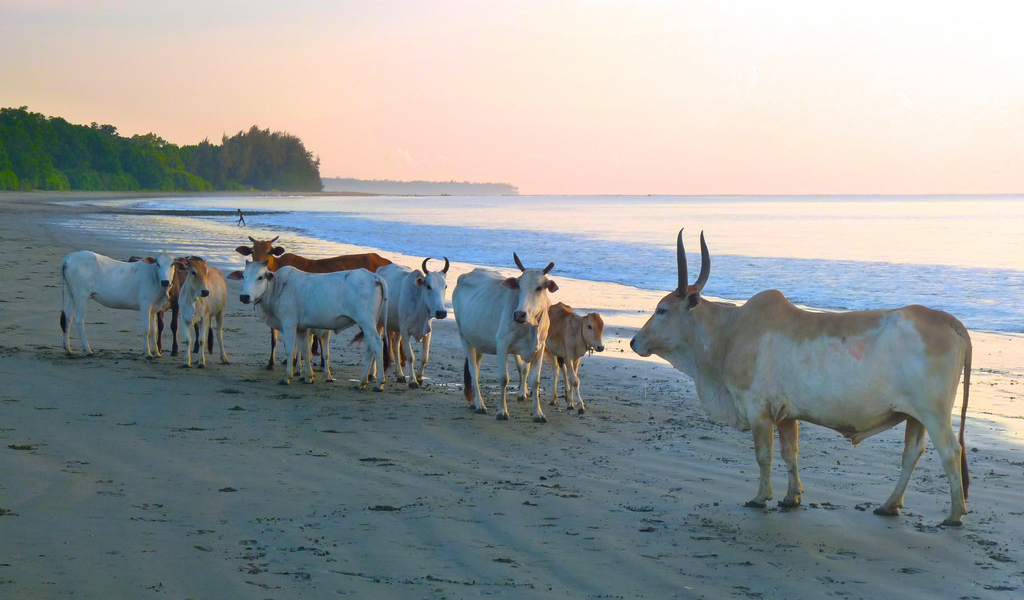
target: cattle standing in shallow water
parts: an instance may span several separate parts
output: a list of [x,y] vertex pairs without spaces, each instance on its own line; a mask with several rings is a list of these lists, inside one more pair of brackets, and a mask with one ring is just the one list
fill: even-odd
[[147,357],[161,356],[160,350],[156,343],[156,314],[168,299],[168,290],[173,276],[174,258],[170,253],[161,252],[152,261],[146,260],[128,263],[88,251],[77,251],[69,254],[62,260],[62,278],[64,285],[64,306],[60,319],[66,353],[72,354],[70,343],[70,329],[77,321],[77,331],[83,350],[87,355],[92,353],[85,334],[85,319],[86,305],[90,297],[108,308],[138,310],[140,314],[140,324],[145,336],[145,353]]
[[577,399],[579,403],[578,414],[584,414],[586,409],[579,390],[580,384],[578,372],[583,356],[592,351],[602,352],[604,350],[603,339],[604,322],[598,313],[589,313],[583,316],[577,315],[570,306],[561,303],[550,306],[549,313],[550,325],[544,353],[552,367],[554,376],[551,405],[557,406],[559,376],[564,377],[568,410],[575,410]]
[[547,422],[540,405],[539,384],[544,347],[549,325],[548,309],[551,304],[547,294],[557,291],[558,286],[546,276],[555,267],[553,262],[542,270],[525,268],[514,252],[514,261],[523,273],[518,277],[504,277],[494,271],[479,268],[459,277],[452,300],[461,341],[467,357],[465,365],[465,395],[477,413],[484,414],[488,411],[479,392],[479,366],[484,354],[496,355],[499,369],[504,373],[501,385],[502,402],[496,418],[503,421],[509,418],[506,395],[509,378],[507,360],[509,354],[514,354],[520,376],[520,400],[526,400],[528,375],[531,369],[536,373],[534,389],[535,403],[534,422]]
[[[255,263],[247,261],[243,272],[233,272],[228,278],[242,279],[243,283],[240,299],[243,304],[253,304],[260,307],[263,320],[271,327],[282,332],[288,357],[295,355],[299,338],[304,341],[302,350],[306,355],[309,383],[313,382],[312,359],[308,331],[312,329],[323,329],[337,332],[354,325],[361,327],[366,344],[366,363],[359,386],[362,390],[367,387],[370,367],[373,360],[387,368],[385,343],[377,333],[377,322],[386,318],[388,298],[387,285],[383,278],[364,269],[322,274],[306,273],[292,267],[284,267],[275,272],[270,272],[265,262]],[[294,361],[288,360],[286,368],[286,376],[281,382],[287,384],[294,374]],[[382,391],[385,379],[383,375],[374,391]]]
[[[842,313],[816,313],[798,309],[776,290],[760,292],[741,306],[707,301],[699,295],[710,274],[710,256],[701,234],[702,268],[695,284],[689,287],[681,230],[677,240],[678,288],[660,301],[654,314],[633,339],[630,346],[641,356],[658,355],[694,379],[702,406],[710,415],[742,430],[752,430],[760,477],[758,493],[747,505],[762,508],[772,495],[770,468],[776,427],[788,473],[788,492],[779,505],[789,507],[800,505],[802,490],[797,464],[799,419],[837,430],[854,443],[907,421],[901,472],[894,492],[874,513],[897,516],[910,477],[925,448],[926,431],[939,453],[950,488],[952,510],[942,525],[959,526],[965,513],[968,479],[963,445],[971,366],[971,340],[965,327],[952,315],[921,306]],[[953,432],[951,414],[962,372],[964,384],[959,438]]]
[[[424,258],[421,270],[412,270],[396,264],[387,265],[376,271],[387,280],[392,297],[389,306],[387,328],[395,358],[398,382],[403,383],[406,379],[403,369],[403,358],[407,363],[410,379],[408,383],[410,388],[418,388],[423,382],[423,373],[429,359],[432,319],[446,319],[447,313],[445,306],[446,275],[450,266],[447,257],[441,271],[428,271],[427,266],[429,258]],[[421,342],[421,360],[419,370],[414,370],[415,358],[411,343],[413,339]]]
[[[290,266],[309,273],[331,273],[362,268],[374,272],[380,267],[391,264],[391,261],[375,253],[344,255],[320,259],[311,259],[292,253],[287,253],[282,246],[273,246],[280,236],[267,240],[257,240],[249,236],[252,246],[238,246],[235,251],[244,256],[252,256],[253,262],[266,262],[269,271],[274,272],[284,266]],[[275,329],[271,330],[271,354],[266,368],[271,371],[274,367],[277,337]]]
[[206,367],[205,352],[206,348],[202,341],[209,337],[209,349],[212,353],[212,334],[211,323],[216,331],[220,352],[220,360],[223,365],[229,363],[224,347],[223,328],[227,291],[225,279],[220,270],[207,264],[203,258],[193,256],[186,259],[182,270],[185,274],[185,279],[181,287],[179,298],[181,324],[185,329],[186,341],[184,366],[191,367],[191,355],[193,351],[192,327],[198,326],[195,349],[198,353],[198,363],[201,368]]

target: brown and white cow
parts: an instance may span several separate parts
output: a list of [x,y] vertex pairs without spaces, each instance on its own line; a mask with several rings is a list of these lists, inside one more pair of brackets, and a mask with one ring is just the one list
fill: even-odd
[[[171,313],[170,328],[172,336],[171,356],[176,357],[178,353],[178,340],[179,298],[181,287],[186,275],[186,270],[176,267],[168,291],[168,300],[157,312],[156,320],[157,328],[157,347],[161,354],[163,350],[162,341],[162,334],[164,330],[164,317],[169,309]],[[127,262],[145,261],[152,264],[156,260],[152,257],[131,256]],[[184,267],[185,258],[175,258],[175,262]]]
[[479,414],[486,414],[487,408],[482,399],[479,386],[479,367],[484,354],[496,355],[499,370],[503,375],[501,386],[501,406],[497,415],[498,420],[509,420],[506,395],[509,379],[507,358],[511,353],[515,358],[520,377],[520,400],[526,400],[527,380],[531,368],[536,374],[534,387],[535,407],[533,421],[546,423],[539,397],[539,384],[544,347],[549,327],[548,309],[550,305],[548,293],[557,291],[558,285],[546,276],[555,267],[553,262],[543,269],[525,268],[514,252],[514,261],[522,272],[519,277],[505,277],[492,270],[479,268],[460,276],[452,296],[453,307],[461,341],[467,358],[464,369],[466,399]]
[[[702,268],[696,282],[689,286],[681,230],[677,240],[678,288],[661,300],[652,316],[630,343],[640,356],[658,355],[694,379],[702,406],[713,417],[743,430],[752,430],[760,477],[758,492],[746,505],[761,508],[772,497],[771,470],[774,430],[778,429],[781,453],[788,469],[788,491],[780,505],[793,508],[801,503],[802,486],[797,467],[798,421],[806,421],[836,430],[856,444],[870,436],[906,421],[905,443],[900,477],[892,494],[874,513],[897,516],[912,472],[924,451],[926,431],[939,453],[950,488],[951,510],[943,525],[959,526],[965,513],[968,479],[963,443],[969,392],[972,347],[969,333],[961,322],[947,313],[916,305],[896,309],[830,313],[809,312],[793,305],[777,290],[762,291],[741,305],[709,301],[700,295],[710,273],[710,256],[701,233]],[[951,414],[962,373],[964,381],[959,440],[953,430]]]
[[576,409],[576,400],[579,402],[578,414],[585,414],[585,406],[579,390],[580,382],[578,372],[582,359],[588,352],[604,350],[603,339],[604,322],[599,314],[592,312],[582,316],[575,313],[571,307],[563,303],[558,303],[551,306],[548,313],[550,322],[545,348],[545,357],[551,366],[554,376],[551,405],[557,406],[559,378],[563,376],[566,390],[566,398],[569,410]]
[[[229,363],[224,346],[223,329],[227,292],[225,279],[221,271],[215,267],[209,266],[203,258],[192,255],[185,260],[184,265],[180,270],[186,275],[180,290],[179,301],[181,323],[185,330],[186,340],[184,366],[192,367],[191,355],[194,349],[198,354],[198,362],[200,369],[206,366],[205,354],[207,346],[201,342],[209,336],[209,349],[212,353],[212,331],[216,331],[220,352],[220,361],[223,365]],[[196,342],[193,347],[193,328],[197,329]]]
[[[391,261],[375,253],[366,253],[336,256],[320,259],[312,259],[286,252],[284,247],[273,245],[281,236],[277,236],[270,240],[257,240],[251,236],[247,236],[252,246],[238,246],[235,251],[244,256],[251,256],[253,262],[266,262],[269,271],[274,272],[284,266],[290,266],[309,273],[331,273],[362,268],[372,272],[383,266],[391,264]],[[271,354],[266,369],[271,371],[274,367],[277,340],[276,330],[271,329]],[[314,343],[320,340],[322,333],[313,335]]]

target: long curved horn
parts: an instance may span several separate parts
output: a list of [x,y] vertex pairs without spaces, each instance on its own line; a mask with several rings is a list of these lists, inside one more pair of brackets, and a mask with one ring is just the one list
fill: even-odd
[[248,238],[251,242],[255,243],[257,240],[255,240],[252,236],[248,236]]
[[680,228],[677,239],[677,266],[678,282],[676,290],[676,294],[685,294],[688,286],[688,279],[687,264],[683,240],[683,229]]
[[513,255],[515,263],[519,269],[525,273],[526,269],[523,265],[516,253],[514,251]]
[[543,269],[543,273],[546,274],[551,271],[554,267],[554,263],[550,262],[548,266]]
[[702,230],[700,237],[701,251],[701,269],[697,279],[694,284],[697,292],[701,291],[705,285],[709,277],[711,266],[711,262],[710,255],[704,238],[704,234]]
[[449,266],[449,261],[447,257],[444,257],[445,263],[445,264],[441,272],[444,274],[447,274],[450,264]]
[[429,272],[427,268],[427,262],[428,264],[429,257],[428,257],[423,260],[422,264],[421,269],[424,275],[428,274]]

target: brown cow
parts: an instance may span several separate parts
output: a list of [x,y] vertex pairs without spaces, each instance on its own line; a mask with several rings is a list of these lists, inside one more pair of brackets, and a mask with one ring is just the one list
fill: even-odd
[[[280,236],[267,240],[257,240],[249,236],[252,246],[238,246],[235,251],[245,256],[251,256],[253,262],[267,261],[267,269],[272,272],[284,266],[290,266],[309,273],[330,273],[363,268],[375,273],[378,268],[391,264],[391,261],[375,253],[343,255],[320,259],[311,259],[291,253],[287,253],[282,246],[273,246]],[[277,338],[276,330],[271,329],[271,353],[266,369],[271,371],[274,367]],[[318,340],[314,335],[314,343]]]
[[554,377],[551,405],[557,405],[559,376],[564,376],[567,403],[570,410],[575,409],[577,399],[579,402],[578,414],[584,414],[585,406],[579,390],[580,381],[578,371],[583,356],[591,351],[603,352],[603,321],[599,313],[589,313],[584,316],[577,315],[570,306],[559,302],[548,309],[550,324],[545,350],[545,357],[552,366]]

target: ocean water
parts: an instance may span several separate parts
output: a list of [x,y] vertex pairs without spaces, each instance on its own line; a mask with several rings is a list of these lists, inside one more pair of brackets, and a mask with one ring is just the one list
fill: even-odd
[[[559,276],[618,285],[627,290],[666,292],[676,287],[675,237],[683,227],[692,281],[700,267],[699,234],[704,231],[713,264],[705,295],[739,302],[764,289],[779,289],[795,303],[823,310],[851,310],[921,304],[950,312],[973,330],[1024,333],[1024,196],[801,197],[581,196],[446,197],[256,196],[242,195],[105,202],[147,214],[97,216],[65,224],[111,233],[143,231],[154,247],[186,248],[228,265],[241,262],[232,249],[255,231],[283,233],[292,240],[292,250],[312,256],[329,255],[337,243],[414,256],[446,256],[453,261],[510,269],[514,250],[528,266],[542,266],[552,261]],[[153,215],[151,211],[190,211],[203,210],[202,216]],[[246,229],[234,227],[237,207],[246,212]]]

